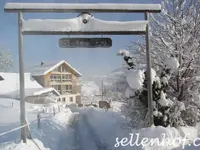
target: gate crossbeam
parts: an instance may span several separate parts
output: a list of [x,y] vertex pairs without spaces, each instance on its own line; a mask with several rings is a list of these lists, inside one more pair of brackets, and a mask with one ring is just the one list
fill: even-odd
[[57,12],[61,13],[68,12],[92,12],[111,13],[124,13],[122,12],[131,13],[145,13],[143,12],[157,13],[161,12],[161,5],[159,4],[139,4],[119,3],[92,3],[88,4],[66,3],[6,3],[4,10],[7,12],[32,12],[30,13],[37,12]]

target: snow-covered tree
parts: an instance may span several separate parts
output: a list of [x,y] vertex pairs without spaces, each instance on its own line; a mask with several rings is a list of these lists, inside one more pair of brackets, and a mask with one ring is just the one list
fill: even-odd
[[[124,73],[116,77],[116,80],[112,81],[112,84],[108,86],[107,87],[108,93],[105,98],[106,99],[112,99],[112,101],[118,101],[123,103],[123,105],[118,109],[120,109],[123,116],[125,116],[126,121],[133,127],[136,128],[144,127],[145,119],[144,119],[146,115],[147,111],[147,109],[141,102],[138,97],[139,96],[137,91],[141,86],[141,82],[142,78],[140,78],[141,73],[140,71],[136,71],[128,70],[128,68],[126,72],[125,70]],[[138,80],[135,82],[134,77],[135,77],[139,78],[139,82],[137,82]],[[133,90],[131,87],[137,87],[137,90]],[[136,86],[139,85],[139,87]],[[126,81],[128,80],[129,82]]]
[[[170,58],[166,59],[164,67],[160,75],[157,75],[156,71],[153,69],[151,69],[152,76],[153,108],[154,121],[154,125],[161,125],[166,127],[166,126],[175,124],[177,122],[175,122],[177,118],[181,120],[181,119],[180,115],[175,118],[175,116],[170,115],[172,110],[175,106],[174,107],[174,102],[168,98],[166,93],[171,75],[174,71],[178,69],[179,65],[179,63],[176,57],[168,57]],[[144,119],[136,117],[144,111],[141,110],[134,106],[138,103],[138,99],[146,108],[147,110],[148,106],[148,94],[147,83],[148,85],[147,77],[147,73],[139,69],[132,68],[133,64],[134,64],[131,56],[129,52],[125,50],[119,50],[119,55],[130,59],[124,59],[127,65],[129,70],[126,73],[126,80],[129,86],[125,92],[126,99],[127,97],[128,99],[128,104],[126,107],[126,113],[129,119],[130,118],[131,118],[129,122],[135,122],[135,119],[139,122]],[[133,110],[137,110],[135,111],[139,113],[135,114]],[[181,111],[183,110],[177,109]],[[143,110],[145,110],[144,107]]]
[[[199,87],[199,80],[195,80],[199,76],[200,66],[200,37],[200,0],[163,0],[162,3],[163,10],[161,14],[151,15],[150,25],[151,25],[150,31],[150,35],[152,64],[155,69],[156,67],[156,72],[162,72],[165,67],[165,61],[167,57],[177,57],[179,65],[177,70],[175,70],[171,73],[171,77],[168,81],[168,87],[166,92],[170,99],[176,102],[183,102],[186,107],[182,114],[186,115],[180,115],[184,121],[188,121],[189,118],[194,119],[191,115],[187,114],[190,112],[194,112],[194,109],[198,111],[200,107],[196,105],[196,100],[195,102],[191,102],[194,96],[192,91],[196,91]],[[144,36],[143,38],[136,42],[132,42],[131,46],[129,47],[132,52],[135,59],[139,63],[145,63],[146,48],[144,40]],[[174,60],[169,60],[171,67],[175,66],[177,64],[172,62]],[[197,114],[196,120],[199,120],[200,116]],[[191,117],[183,118],[185,117],[189,115]]]
[[13,62],[12,60],[12,56],[10,52],[9,51],[4,49],[0,49],[0,72],[8,71],[12,66]]

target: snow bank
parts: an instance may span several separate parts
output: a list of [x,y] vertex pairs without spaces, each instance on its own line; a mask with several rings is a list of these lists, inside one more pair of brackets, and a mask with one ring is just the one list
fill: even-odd
[[128,83],[128,84],[132,89],[136,89],[137,90],[142,88],[144,79],[144,73],[140,70],[130,70],[126,75],[126,79]]
[[[85,109],[84,113],[86,116],[86,120],[88,120],[90,127],[94,131],[96,136],[100,139],[102,143],[105,143],[102,145],[106,145],[106,148],[110,149],[114,148],[114,145],[117,146],[117,137],[119,142],[123,139],[124,142],[126,137],[128,141],[123,143],[128,145],[124,146],[121,145],[121,146],[115,147],[117,149],[130,150],[134,149],[139,150],[170,150],[174,149],[181,150],[182,146],[181,144],[175,142],[180,139],[182,140],[186,137],[187,138],[185,143],[186,145],[192,141],[194,139],[198,137],[198,128],[196,127],[181,127],[177,128],[169,127],[166,128],[161,126],[154,126],[147,128],[143,128],[138,130],[129,128],[129,127],[125,121],[120,115],[120,114],[114,112],[108,111],[105,112],[100,109],[94,108],[87,108],[89,109]],[[137,139],[138,137],[138,143],[142,143],[141,142],[144,138],[148,138],[148,140],[153,140],[153,142],[152,146],[150,145],[145,145],[143,148],[142,145],[136,146],[138,145],[132,145],[128,144],[130,140],[133,144]],[[164,141],[163,145],[159,145],[155,142],[160,140],[160,144],[165,139],[169,140],[165,142]],[[131,139],[131,135],[129,134],[132,134],[132,141]]]
[[50,150],[49,148],[45,148],[42,142],[37,139],[34,139],[34,140],[37,144],[39,147],[39,148],[37,147],[35,143],[31,140],[27,140],[27,144],[26,144],[22,142],[18,144],[14,143],[12,143],[8,145],[4,148],[1,150],[38,150],[40,148],[42,150]]
[[100,138],[101,140],[101,142],[105,144],[103,145],[107,145],[107,149],[111,149],[114,148],[114,145],[116,141],[116,137],[124,137],[128,135],[128,134],[132,131],[128,129],[128,125],[124,122],[123,118],[117,113],[115,113],[111,111],[104,112],[102,109],[94,108],[87,108],[89,109],[85,109],[83,113],[86,115],[86,118],[90,126],[89,128],[91,129],[91,127],[97,136],[99,140]]
[[54,118],[53,119],[54,122],[61,125],[65,126],[72,123],[75,116],[75,114],[71,112],[72,111],[68,108],[66,108],[63,112],[56,114]]
[[143,148],[146,150],[153,149],[158,149],[158,148],[162,149],[166,149],[167,146],[167,149],[172,149],[179,146],[179,145],[169,145],[171,144],[172,144],[175,139],[182,138],[179,132],[176,128],[172,128],[168,127],[167,128],[160,126],[153,126],[149,128],[145,128],[138,130],[140,131],[133,130],[133,133],[139,133],[139,139],[140,137],[139,141],[140,141],[144,138],[152,139],[156,139],[160,141],[161,143],[163,139],[163,136],[165,136],[165,139],[169,139],[169,143],[170,143],[168,146],[168,143],[164,143],[164,144],[160,146],[156,144],[156,141],[155,144],[152,146],[149,145]]
[[121,109],[122,107],[125,103],[117,101],[111,101],[111,105],[110,103],[112,111],[117,112],[121,112]]

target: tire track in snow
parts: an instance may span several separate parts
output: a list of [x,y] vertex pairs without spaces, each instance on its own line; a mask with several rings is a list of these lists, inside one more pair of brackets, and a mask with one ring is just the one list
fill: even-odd
[[83,114],[79,114],[77,119],[78,119],[74,127],[76,131],[76,141],[79,148],[76,150],[111,150],[108,145],[101,141],[88,121],[87,116]]
[[88,120],[87,116],[86,115],[82,115],[84,116],[84,120],[90,132],[90,134],[93,138],[93,140],[94,140],[96,145],[98,149],[99,150],[112,150],[112,148],[110,148],[108,144],[101,140],[96,133],[95,130],[91,125]]
[[79,114],[77,119],[77,121],[74,127],[75,127],[76,135],[76,142],[79,148],[76,149],[79,150],[98,150],[98,148],[97,148],[92,136],[90,134],[89,127],[88,129],[86,122],[85,124],[84,118],[82,114]]

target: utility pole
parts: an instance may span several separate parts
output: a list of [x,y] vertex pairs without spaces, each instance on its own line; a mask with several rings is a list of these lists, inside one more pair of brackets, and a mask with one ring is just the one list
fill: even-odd
[[[19,42],[18,40],[19,56],[19,68],[20,84],[20,116],[21,126],[24,126],[26,123],[25,105],[25,91],[24,74],[24,70],[23,53],[23,43],[22,26],[22,12],[18,12],[18,38]],[[27,138],[26,127],[23,127],[21,130],[21,141],[22,139],[25,144],[27,140]]]
[[147,71],[148,87],[148,104],[149,120],[149,126],[153,125],[154,124],[153,115],[153,111],[152,104],[153,100],[152,91],[152,82],[151,67],[151,55],[150,46],[149,41],[150,43],[149,33],[149,13],[147,12],[145,12],[145,20],[147,20],[148,22],[146,26],[146,53],[147,67]]
[[104,89],[103,84],[103,80],[102,83],[102,102],[103,100],[104,92],[103,94]]
[[104,93],[104,82],[102,80],[101,84],[102,88],[101,90],[101,94],[99,95],[94,95],[97,96],[101,96],[101,99],[103,102],[105,94]]

